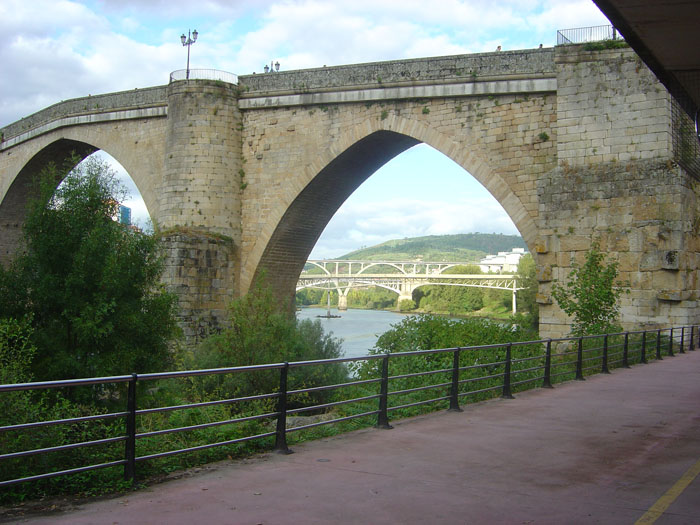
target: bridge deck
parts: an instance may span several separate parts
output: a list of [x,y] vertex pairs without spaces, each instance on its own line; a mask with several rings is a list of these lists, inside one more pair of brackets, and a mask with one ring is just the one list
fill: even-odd
[[296,453],[288,456],[269,454],[251,460],[220,463],[194,474],[135,493],[42,517],[29,517],[25,523],[296,523],[634,523],[670,489],[671,505],[656,523],[700,523],[700,477],[684,476],[691,484],[683,491],[676,483],[691,468],[700,466],[700,350],[665,360],[557,386],[554,390],[539,389],[517,395],[515,400],[496,400],[466,407],[463,413],[439,413],[394,423],[394,430],[368,429],[295,447]]

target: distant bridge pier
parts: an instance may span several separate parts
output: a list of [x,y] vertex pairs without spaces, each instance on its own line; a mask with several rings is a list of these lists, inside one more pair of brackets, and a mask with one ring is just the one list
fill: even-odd
[[409,279],[401,282],[399,288],[399,296],[397,300],[397,310],[400,310],[400,305],[402,301],[407,300],[413,301],[413,291],[417,288],[416,284],[413,279]]
[[351,288],[347,287],[343,289],[338,288],[338,311],[346,311],[348,308],[347,303],[348,305],[348,293]]

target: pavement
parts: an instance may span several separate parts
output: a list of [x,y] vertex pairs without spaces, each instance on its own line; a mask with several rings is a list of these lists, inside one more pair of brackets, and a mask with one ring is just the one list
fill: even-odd
[[536,524],[617,523],[700,524],[700,350],[604,375],[516,394],[514,400],[498,399],[462,407],[464,412],[441,412],[395,422],[393,430],[367,429],[295,446],[292,455],[268,454],[248,460],[223,462],[194,474],[111,499],[91,502],[69,510],[18,518],[18,523],[43,524],[330,524]]

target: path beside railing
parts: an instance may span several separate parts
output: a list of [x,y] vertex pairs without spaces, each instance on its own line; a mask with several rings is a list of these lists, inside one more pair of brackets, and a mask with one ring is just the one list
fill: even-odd
[[[23,517],[22,523],[234,523],[238,524],[317,523],[633,523],[645,514],[665,494],[668,507],[657,523],[700,523],[700,481],[691,476],[700,459],[700,352],[692,352],[644,365],[589,377],[583,382],[571,382],[515,394],[517,399],[497,399],[464,407],[464,412],[444,412],[393,422],[394,430],[368,429],[295,446],[293,455],[267,454],[248,460],[222,462],[185,477],[111,499],[42,517]],[[684,491],[678,480],[690,483]]]

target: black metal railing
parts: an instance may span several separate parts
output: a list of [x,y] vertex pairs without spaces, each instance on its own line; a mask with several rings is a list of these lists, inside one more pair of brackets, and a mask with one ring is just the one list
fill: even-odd
[[558,30],[557,33],[557,45],[573,44],[577,44],[607,40],[624,40],[619,32],[612,25],[604,25],[602,26],[596,26]]
[[238,84],[238,76],[232,73],[213,69],[184,69],[173,71],[170,75],[170,83],[175,81],[191,79],[204,80],[210,80],[219,81],[232,84]]
[[[125,410],[44,421],[34,421],[0,427],[0,444],[8,442],[2,438],[6,433],[25,434],[47,427],[72,426],[114,420],[125,422],[117,435],[38,448],[0,451],[0,487],[100,469],[122,467],[125,480],[134,480],[138,464],[166,457],[266,439],[267,447],[282,453],[290,453],[287,438],[292,433],[367,417],[381,428],[391,428],[389,414],[394,413],[401,417],[430,405],[458,412],[465,399],[477,400],[498,396],[512,399],[515,392],[538,386],[551,389],[555,383],[568,380],[583,380],[592,373],[609,373],[612,368],[623,367],[696,349],[699,335],[697,326],[682,327],[590,336],[372,355],[362,357],[279,363],[201,370],[193,370],[17,384],[0,385],[0,396],[22,391],[68,389],[91,387],[107,393],[106,386],[126,385]],[[255,374],[276,374],[274,392],[245,392],[239,397],[215,399],[138,409],[139,396],[146,398],[155,385],[167,380],[190,381],[221,376],[251,377]],[[2,465],[8,461],[89,447],[111,446],[124,443],[123,453],[113,448],[113,457],[99,463],[75,465],[47,472],[38,472],[11,479]],[[164,436],[223,426],[243,426],[242,436],[166,450],[140,449],[140,444]],[[235,407],[246,405],[247,410],[231,410],[234,416],[211,421],[191,421],[164,428],[144,428],[142,422],[154,414],[179,413],[207,407]],[[289,376],[296,371],[349,365],[353,373],[345,376],[345,382],[290,389]],[[288,416],[308,414],[329,414],[330,418],[289,426]],[[333,392],[335,396],[320,402],[297,402],[323,392]],[[294,406],[290,406],[290,399],[296,399]]]

